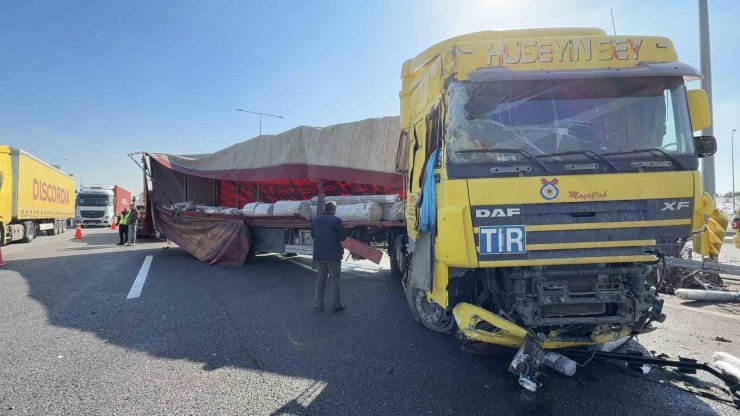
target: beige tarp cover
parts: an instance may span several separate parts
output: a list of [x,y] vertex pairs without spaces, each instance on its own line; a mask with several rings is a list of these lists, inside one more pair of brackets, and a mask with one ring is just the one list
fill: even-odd
[[320,179],[352,181],[360,183],[395,185],[401,181],[401,176],[395,172],[400,132],[400,117],[390,116],[328,126],[322,128],[301,126],[276,135],[263,135],[209,154],[195,155],[176,155],[159,153],[151,154],[157,161],[169,168],[185,173],[209,178],[242,181],[284,179]]

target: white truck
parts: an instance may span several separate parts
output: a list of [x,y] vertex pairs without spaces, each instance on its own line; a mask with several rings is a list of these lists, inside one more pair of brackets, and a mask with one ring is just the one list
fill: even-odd
[[81,226],[106,226],[110,227],[115,218],[117,213],[125,206],[130,205],[130,193],[117,186],[110,188],[106,188],[96,185],[88,187],[81,188],[77,194],[76,214],[75,219],[81,223]]

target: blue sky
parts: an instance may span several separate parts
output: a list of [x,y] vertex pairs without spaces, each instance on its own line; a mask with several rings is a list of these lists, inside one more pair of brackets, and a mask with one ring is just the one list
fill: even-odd
[[[0,2],[0,143],[21,147],[48,162],[53,156],[69,159],[55,162],[87,183],[119,184],[137,193],[141,191],[141,174],[125,153],[142,150],[182,153],[208,153],[257,135],[258,117],[234,111],[237,107],[284,115],[284,120],[264,118],[263,133],[276,133],[301,124],[319,126],[398,113],[399,72],[402,61],[443,39],[472,31],[521,27],[596,26],[611,31],[609,8],[613,8],[618,34],[661,35],[672,39],[683,62],[699,67],[697,3],[693,1],[517,1],[486,0],[454,1],[282,1],[260,2],[236,1],[98,1],[76,2],[9,0]],[[713,59],[715,135],[720,145],[717,161],[717,191],[730,190],[730,130],[740,128],[736,46],[740,29],[735,20],[740,14],[740,2],[709,1]],[[737,153],[740,160],[740,132]]]

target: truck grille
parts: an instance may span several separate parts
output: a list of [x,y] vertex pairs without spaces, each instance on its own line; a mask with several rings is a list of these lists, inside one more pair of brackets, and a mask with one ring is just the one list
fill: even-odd
[[105,213],[104,211],[83,210],[81,210],[80,213],[81,217],[86,218],[100,218],[104,217]]
[[542,316],[547,318],[578,316],[600,315],[606,312],[606,304],[602,303],[597,303],[591,304],[586,303],[582,304],[573,304],[551,305],[546,305],[542,307]]
[[[471,206],[472,223],[479,261],[532,260],[545,260],[590,257],[646,256],[644,248],[652,246],[652,241],[656,241],[663,252],[669,250],[660,244],[685,238],[691,234],[691,214],[693,210],[693,200],[688,198],[617,201],[581,202],[511,205],[489,205]],[[493,254],[480,252],[479,227],[520,226],[526,226],[526,252]],[[664,210],[665,204],[676,204],[678,201],[688,206],[680,211]],[[514,212],[509,215],[489,215],[496,213]]]

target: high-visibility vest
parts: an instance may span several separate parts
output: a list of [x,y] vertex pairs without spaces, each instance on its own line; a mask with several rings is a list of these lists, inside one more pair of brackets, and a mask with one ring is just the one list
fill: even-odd
[[128,218],[129,214],[127,212],[126,214],[122,214],[121,217],[119,224],[120,225],[127,225],[128,223]]

